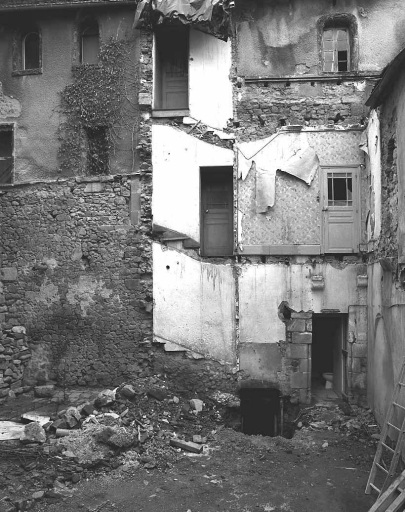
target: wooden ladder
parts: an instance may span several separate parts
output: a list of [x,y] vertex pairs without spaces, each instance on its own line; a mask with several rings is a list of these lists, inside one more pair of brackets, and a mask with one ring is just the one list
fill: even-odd
[[405,470],[388,488],[386,491],[381,494],[373,506],[369,510],[368,512],[397,512],[403,510],[403,506],[405,503]]
[[[391,403],[388,410],[369,476],[365,492],[366,494],[370,494],[372,490],[376,491],[380,496],[388,487],[394,478],[403,446],[403,438],[405,431],[405,358],[404,360],[401,369],[398,381],[394,389]],[[388,445],[389,434],[393,437],[397,436],[395,443],[395,448]],[[402,419],[400,425],[395,424],[395,419],[398,415]],[[377,479],[384,483],[376,485]]]

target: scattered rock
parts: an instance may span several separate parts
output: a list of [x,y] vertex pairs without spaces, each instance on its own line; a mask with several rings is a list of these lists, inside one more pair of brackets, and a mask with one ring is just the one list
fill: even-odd
[[202,411],[204,406],[204,402],[202,400],[198,399],[191,399],[189,402],[191,409],[195,410],[198,413]]
[[187,451],[194,453],[201,453],[203,449],[203,446],[192,442],[189,442],[174,438],[173,437],[170,441],[170,445],[176,447],[180,448]]
[[49,385],[35,386],[34,388],[34,392],[36,397],[42,398],[46,398],[54,396],[53,395],[55,390],[55,386],[52,384],[47,384]]
[[162,401],[167,398],[168,393],[164,390],[159,388],[149,388],[147,392],[148,395],[154,398],[159,401]]
[[20,441],[23,443],[44,443],[46,440],[46,435],[45,431],[38,422],[31,422],[24,426],[24,429],[20,437]]
[[50,420],[50,416],[44,416],[39,414],[34,411],[30,412],[29,412],[22,414],[21,419],[24,423],[31,422],[35,422],[39,423],[42,427],[47,424]]
[[136,392],[132,385],[126,384],[120,390],[120,395],[128,399],[131,399],[136,396]]
[[107,389],[99,393],[97,397],[94,402],[94,407],[99,408],[106,406],[115,402],[116,398],[116,391]]

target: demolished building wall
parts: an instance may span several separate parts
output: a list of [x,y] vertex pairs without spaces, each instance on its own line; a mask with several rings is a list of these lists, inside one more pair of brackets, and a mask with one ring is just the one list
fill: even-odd
[[368,156],[371,179],[380,179],[380,198],[371,193],[370,209],[380,221],[381,230],[371,230],[369,243],[372,249],[368,271],[370,284],[369,295],[369,319],[370,341],[368,365],[371,378],[369,380],[369,401],[379,421],[383,421],[390,401],[394,386],[398,379],[404,355],[403,343],[404,335],[404,305],[405,297],[404,290],[403,249],[404,217],[403,200],[405,155],[401,142],[404,136],[404,119],[405,75],[401,67],[404,60],[403,50],[387,68],[380,82],[368,101],[373,110],[369,130],[372,135]]

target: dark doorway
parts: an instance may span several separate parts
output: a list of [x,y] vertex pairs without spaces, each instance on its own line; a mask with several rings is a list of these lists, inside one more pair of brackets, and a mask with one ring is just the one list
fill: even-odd
[[231,167],[205,167],[201,169],[201,247],[203,256],[229,256],[233,254],[233,171]]
[[314,314],[312,327],[313,331],[312,340],[312,368],[311,379],[312,391],[319,389],[329,389],[334,391],[339,397],[346,396],[347,383],[347,375],[346,371],[347,363],[346,337],[347,323],[347,315],[343,314]]
[[262,435],[274,437],[279,434],[280,414],[280,393],[278,389],[247,388],[240,390],[242,425],[242,430],[245,434],[252,435]]
[[0,125],[0,184],[8,184],[12,182],[13,168],[13,127],[9,125]]

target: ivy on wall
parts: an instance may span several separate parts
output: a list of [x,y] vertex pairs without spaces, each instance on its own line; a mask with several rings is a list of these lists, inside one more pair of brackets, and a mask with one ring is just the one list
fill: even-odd
[[111,40],[101,45],[98,64],[84,64],[73,68],[73,83],[67,85],[61,93],[61,111],[66,117],[60,128],[59,137],[61,144],[59,149],[60,171],[77,174],[88,174],[93,175],[109,173],[109,156],[115,145],[115,141],[117,136],[116,127],[122,123],[124,101],[126,96],[125,62],[128,57],[129,52],[126,42]]

